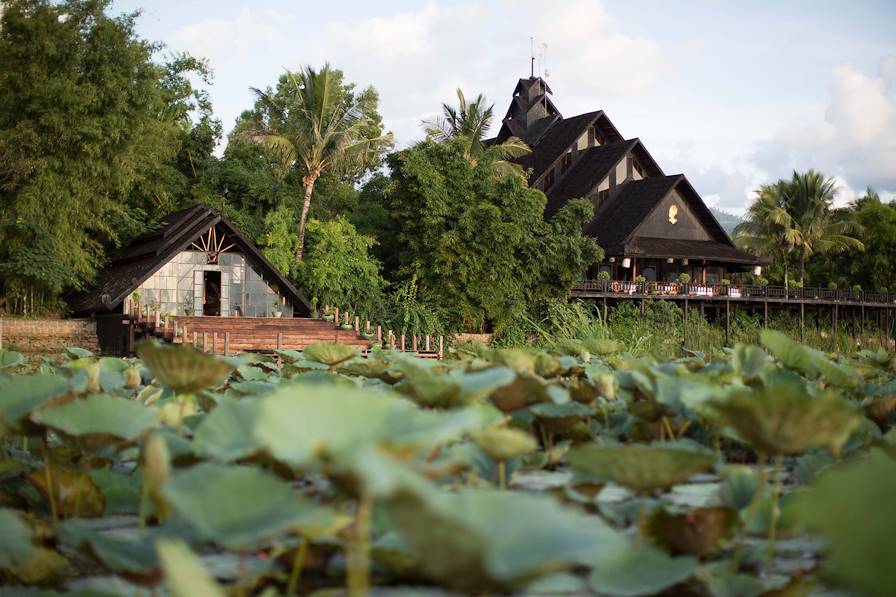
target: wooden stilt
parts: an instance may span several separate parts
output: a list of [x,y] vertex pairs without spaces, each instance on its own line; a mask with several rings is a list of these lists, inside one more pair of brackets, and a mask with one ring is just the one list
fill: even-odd
[[800,302],[800,341],[805,343],[805,326],[804,322],[805,314],[805,303]]
[[228,331],[224,332],[224,355],[229,357],[230,353],[230,333],[231,332]]
[[763,327],[766,328],[768,327],[768,301],[767,296],[763,302]]
[[725,323],[726,345],[730,346],[731,342],[730,337],[730,300],[725,301],[726,306]]
[[687,348],[688,340],[688,299],[686,295],[684,299],[683,318],[683,346]]
[[444,357],[444,351],[443,336],[439,335],[439,342],[438,357],[441,361]]

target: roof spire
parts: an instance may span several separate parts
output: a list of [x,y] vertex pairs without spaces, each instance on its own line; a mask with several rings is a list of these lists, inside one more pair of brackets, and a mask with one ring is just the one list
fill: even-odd
[[535,55],[534,54],[534,36],[530,38],[530,78],[534,78]]

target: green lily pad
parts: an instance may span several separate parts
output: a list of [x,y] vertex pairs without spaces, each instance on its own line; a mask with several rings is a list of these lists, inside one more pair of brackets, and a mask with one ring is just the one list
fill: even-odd
[[874,451],[869,457],[841,465],[821,474],[811,489],[796,498],[794,511],[799,520],[826,539],[828,547],[822,570],[827,576],[861,594],[874,595],[890,595],[896,585],[896,544],[892,541],[896,533],[896,511],[889,507],[874,507],[873,504],[889,504],[896,493],[896,460],[882,451]]
[[67,393],[69,389],[69,381],[60,375],[44,373],[37,373],[29,375],[17,376],[0,385],[0,421],[11,426],[15,426],[32,411],[51,399],[59,397]]
[[542,403],[532,406],[530,410],[549,433],[564,433],[570,430],[577,422],[594,415],[594,411],[590,407],[571,401],[562,404],[548,403]]
[[740,391],[732,393],[727,399],[712,402],[711,406],[719,415],[722,422],[730,427],[755,449],[770,454],[798,454],[817,447],[825,447],[836,454],[863,418],[857,408],[833,394],[826,394],[816,397],[810,396],[800,384],[780,384],[773,387],[757,391]]
[[205,537],[233,550],[244,551],[266,545],[272,540],[294,529],[313,513],[315,506],[302,497],[288,484],[276,477],[257,468],[209,463],[203,463],[177,473],[164,485],[163,494],[176,513]]
[[125,513],[133,514],[139,511],[141,497],[140,474],[127,475],[107,469],[92,469],[89,474],[92,480],[100,490],[104,497],[105,505],[105,515]]
[[765,329],[760,333],[760,340],[763,346],[785,367],[813,377],[817,374],[816,360],[813,356],[816,352],[793,340],[783,333],[775,330]]
[[261,449],[261,445],[254,432],[256,418],[261,399],[245,398],[239,399],[223,398],[210,414],[206,415],[195,431],[193,443],[196,453],[223,462],[228,462],[249,456]]
[[512,382],[517,375],[508,367],[495,367],[467,374],[461,370],[453,371],[447,375],[436,373],[408,361],[400,363],[397,367],[404,375],[402,381],[395,385],[395,390],[409,396],[416,402],[422,406],[438,407],[445,408],[465,405],[482,400],[495,390]]
[[91,351],[80,347],[72,346],[66,346],[63,350],[65,355],[72,359],[91,358],[95,354]]
[[705,450],[668,446],[658,446],[642,444],[610,446],[587,445],[576,448],[569,453],[569,462],[574,469],[610,480],[639,493],[649,492],[670,487],[686,480],[693,475],[712,468],[716,460],[715,454]]
[[343,344],[331,343],[317,343],[309,346],[304,349],[302,354],[307,359],[333,367],[358,355],[357,349]]
[[54,407],[42,409],[31,414],[31,421],[49,427],[74,437],[93,436],[101,438],[107,436],[130,441],[137,439],[143,432],[157,424],[156,414],[153,410],[134,400],[100,394],[73,401]]
[[0,349],[0,370],[5,369],[10,369],[26,363],[26,358],[21,353],[4,349]]
[[528,433],[516,429],[499,427],[487,427],[482,429],[471,431],[471,436],[475,443],[490,457],[495,460],[504,461],[536,451],[537,445],[535,439]]
[[374,390],[319,384],[291,384],[264,398],[256,418],[255,433],[263,445],[277,458],[295,466],[307,465],[321,457],[364,448],[375,443],[403,448],[432,446],[460,436],[468,430],[481,426],[484,414],[481,408],[470,407],[454,411],[444,412],[423,410],[408,400]]
[[508,383],[497,388],[489,394],[489,399],[497,408],[506,413],[512,413],[523,409],[537,403],[553,401],[562,402],[562,396],[558,401],[553,398],[550,389],[554,388],[561,389],[557,385],[550,384],[541,378],[529,373],[518,373],[515,378]]
[[590,587],[600,594],[615,597],[635,597],[659,593],[691,577],[697,568],[698,562],[694,557],[681,557],[673,558],[652,547],[646,546],[639,548],[633,546],[618,550],[609,556],[601,559],[595,565],[589,579]]
[[470,592],[511,590],[546,574],[569,569],[576,565],[588,564],[622,548],[626,542],[624,536],[609,527],[599,519],[565,507],[549,496],[508,493],[490,490],[462,489],[455,494],[434,490],[415,495],[407,494],[385,501],[386,509],[413,552],[417,554],[421,569],[429,577],[457,590]]
[[152,542],[150,533],[137,529],[125,529],[121,532],[99,532],[84,521],[76,519],[67,521],[62,525],[61,536],[64,542],[77,549],[87,547],[103,564],[115,573],[126,573],[147,574],[158,568],[158,558]]
[[218,385],[224,381],[234,367],[231,361],[198,351],[190,346],[167,346],[154,342],[143,342],[137,348],[137,353],[158,380],[164,385],[179,393],[190,393],[209,387]]
[[659,544],[665,547],[673,554],[686,554],[702,557],[710,553],[717,543],[731,532],[738,517],[736,510],[722,506],[710,506],[695,509],[685,513],[672,513],[664,509],[659,509],[652,513],[647,521],[646,532]]
[[768,362],[768,356],[759,347],[737,344],[733,350],[731,358],[731,364],[735,372],[739,374],[744,380],[751,381],[758,379],[764,370]]
[[0,569],[6,569],[26,564],[30,559],[34,550],[29,530],[16,511],[3,508],[0,511],[0,535],[3,539],[0,543]]

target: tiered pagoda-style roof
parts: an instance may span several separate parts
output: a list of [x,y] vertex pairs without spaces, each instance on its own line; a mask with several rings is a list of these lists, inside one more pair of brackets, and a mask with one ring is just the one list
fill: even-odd
[[488,141],[502,143],[513,135],[527,143],[533,151],[517,160],[529,173],[529,186],[543,190],[548,200],[544,216],[549,219],[571,198],[589,199],[594,206],[594,218],[585,228],[586,233],[595,236],[608,256],[695,259],[739,266],[766,261],[738,250],[684,175],[667,176],[638,138],[624,138],[601,109],[565,119],[550,98],[553,93],[544,80],[537,76],[519,80],[497,138]]

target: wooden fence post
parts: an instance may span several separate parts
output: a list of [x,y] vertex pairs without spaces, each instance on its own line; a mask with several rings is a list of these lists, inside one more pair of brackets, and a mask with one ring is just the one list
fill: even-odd
[[338,327],[340,324],[339,309],[337,306],[334,311],[334,324]]
[[224,354],[225,356],[229,356],[230,341],[230,332],[225,330],[224,335]]
[[439,345],[438,354],[438,359],[441,360],[444,358],[444,346],[443,342],[444,338],[440,334],[439,338],[439,342],[438,347]]
[[158,307],[154,307],[154,319],[155,321],[154,326],[157,330],[161,325],[161,315],[160,311]]
[[801,301],[800,304],[800,341],[805,343],[805,324],[804,320],[805,316],[805,303]]
[[371,327],[370,320],[366,320],[365,327],[365,332],[366,334],[370,334]]
[[418,350],[418,338],[416,334],[415,333],[412,337],[412,352],[416,353]]
[[376,342],[378,345],[382,345],[382,326],[378,324],[376,328]]
[[277,350],[281,350],[283,346],[283,336],[282,332],[278,332],[277,335],[276,346]]
[[725,326],[726,342],[726,346],[730,346],[730,300],[726,300],[726,315]]
[[401,334],[400,337],[400,349],[403,353],[405,351],[405,347],[406,345],[405,341],[406,339],[405,334]]
[[202,351],[204,352],[208,352],[208,334],[207,332],[203,332],[202,339]]
[[212,354],[217,354],[217,350],[218,332],[213,332],[212,337]]
[[425,350],[426,352],[430,352],[430,347],[431,349],[430,342],[430,335],[427,334],[425,337]]
[[683,346],[687,348],[688,340],[688,299],[686,294],[684,299],[683,322]]

